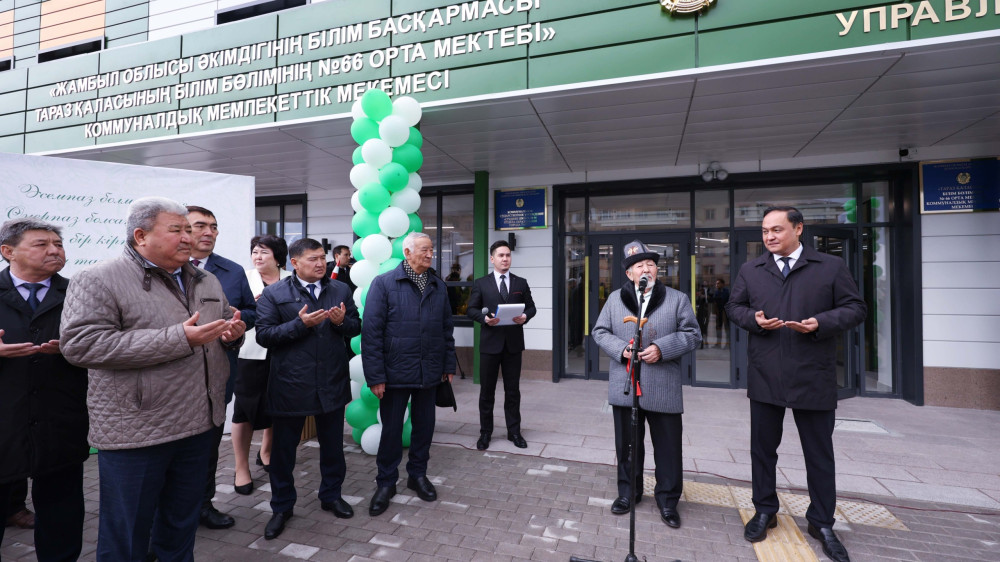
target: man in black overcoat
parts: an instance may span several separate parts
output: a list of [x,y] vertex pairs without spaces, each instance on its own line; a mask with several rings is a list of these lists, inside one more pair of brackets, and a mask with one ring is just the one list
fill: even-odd
[[769,252],[742,265],[725,308],[731,321],[749,332],[748,393],[751,403],[751,443],[753,502],[757,512],[745,527],[745,538],[752,543],[766,538],[767,530],[777,525],[776,465],[785,408],[792,408],[804,455],[811,502],[806,514],[809,534],[822,542],[824,552],[835,561],[848,561],[848,553],[832,530],[836,500],[833,434],[837,401],[837,342],[840,335],[864,322],[867,307],[842,258],[821,253],[800,243],[804,219],[795,207],[772,207],[765,210],[762,222],[763,241]]
[[0,229],[0,254],[11,265],[0,273],[0,441],[0,506],[7,506],[11,490],[27,478],[32,477],[32,498],[36,513],[34,532],[36,555],[39,561],[76,560],[81,553],[84,518],[83,464],[90,454],[87,439],[89,420],[86,403],[88,378],[86,369],[70,365],[59,351],[59,333],[61,316],[68,280],[58,274],[65,264],[65,254],[59,227],[33,218],[8,220]]
[[343,440],[345,407],[351,400],[345,339],[360,334],[360,319],[350,291],[346,285],[325,275],[325,251],[319,242],[309,237],[292,242],[288,251],[295,274],[265,288],[257,303],[256,339],[258,344],[268,349],[272,357],[267,389],[266,411],[273,419],[273,443],[269,474],[272,496],[270,503],[273,515],[265,527],[265,539],[270,540],[280,536],[292,515],[297,498],[293,474],[296,452],[306,417],[314,416],[320,451],[321,484],[318,493],[321,508],[345,519],[353,516],[353,508],[342,498],[342,487],[346,474]]
[[[467,309],[467,316],[483,325],[480,335],[480,396],[479,403],[481,430],[476,449],[483,450],[488,449],[493,429],[493,413],[498,375],[502,368],[505,399],[504,408],[508,439],[517,447],[526,449],[527,445],[521,433],[520,398],[519,383],[522,360],[522,353],[525,348],[523,325],[537,313],[527,281],[523,278],[510,273],[511,251],[508,243],[502,240],[494,243],[490,249],[490,260],[495,270],[489,275],[475,280]],[[499,304],[519,304],[524,304],[524,312],[513,319],[514,325],[498,326],[499,319],[495,317]],[[489,317],[483,314],[482,308],[486,308],[491,312]]]

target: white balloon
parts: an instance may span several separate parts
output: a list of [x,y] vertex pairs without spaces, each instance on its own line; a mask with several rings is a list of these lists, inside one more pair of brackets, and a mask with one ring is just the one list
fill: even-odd
[[357,287],[353,294],[353,299],[357,308],[361,308],[363,305],[362,300],[361,302],[362,287]]
[[379,169],[392,161],[392,149],[384,140],[372,138],[366,141],[362,146],[362,154],[365,163],[369,164]]
[[367,117],[362,107],[360,98],[354,102],[351,109],[351,113],[354,120],[359,120],[359,119]]
[[395,115],[391,115],[384,118],[379,125],[379,137],[392,147],[397,147],[403,145],[409,139],[409,127],[403,118]]
[[390,258],[392,253],[392,243],[383,234],[371,234],[363,239],[361,245],[361,252],[365,259],[380,264]]
[[351,379],[350,384],[352,400],[357,400],[360,396],[361,384],[356,381],[352,380]]
[[351,280],[359,287],[369,286],[371,282],[378,274],[378,264],[368,259],[363,259],[355,263],[351,268]]
[[381,413],[381,408],[380,408],[376,410],[377,424],[381,425],[382,424]]
[[[421,200],[419,193],[409,188],[405,188],[391,195],[390,205],[398,207],[408,214],[417,212],[420,208]],[[369,255],[362,250],[366,257]]]
[[382,425],[379,422],[366,428],[361,437],[360,444],[363,451],[369,455],[373,455],[377,454],[381,437],[382,429]]
[[379,182],[379,175],[378,168],[368,163],[356,164],[351,170],[350,175],[350,180],[353,186],[357,189],[369,184]]
[[349,362],[349,372],[351,381],[356,382],[361,385],[365,385],[366,381],[364,376],[362,359],[362,355],[355,355]]
[[359,191],[356,190],[352,195],[351,200],[351,206],[355,212],[359,212],[363,210],[363,208],[360,203],[359,198]]
[[409,174],[409,179],[406,188],[412,189],[418,193],[422,190],[422,179],[418,173],[414,172]]
[[397,115],[403,118],[408,127],[415,126],[421,118],[422,112],[420,105],[414,98],[407,96],[401,96],[393,100],[393,115]]
[[[398,237],[406,233],[409,228],[409,218],[406,212],[398,207],[390,206],[381,212],[378,219],[380,228],[383,234],[392,238]],[[354,269],[352,269],[352,281],[358,284],[355,275]]]

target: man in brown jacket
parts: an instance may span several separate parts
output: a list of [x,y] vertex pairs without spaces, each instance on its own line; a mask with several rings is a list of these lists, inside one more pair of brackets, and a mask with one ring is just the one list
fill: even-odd
[[206,480],[212,430],[225,421],[224,391],[230,368],[224,349],[241,346],[245,325],[230,307],[216,277],[189,264],[192,240],[186,208],[173,200],[150,196],[132,202],[126,224],[128,243],[121,257],[101,263],[76,274],[66,297],[62,319],[61,349],[68,362],[89,369],[88,409],[91,419],[89,442],[100,451],[98,458],[101,484],[97,559],[110,561],[143,560],[149,551],[161,560],[193,560],[193,547]]

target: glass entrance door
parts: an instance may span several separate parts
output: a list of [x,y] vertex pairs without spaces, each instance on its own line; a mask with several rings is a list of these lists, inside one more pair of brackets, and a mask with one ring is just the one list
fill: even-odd
[[[734,278],[742,265],[766,252],[760,231],[741,231],[734,234],[734,253],[732,269]],[[733,366],[732,370],[734,382],[733,386],[739,388],[747,388],[748,332],[730,323],[729,327],[733,338]]]
[[[611,294],[619,289],[628,281],[622,263],[622,247],[634,239],[635,235],[590,236],[587,246],[588,267],[584,285],[587,292],[585,316],[587,320],[585,339],[586,355],[585,378],[589,379],[608,380],[610,358],[600,350],[593,338],[592,332],[600,313]],[[643,236],[642,241],[654,252],[659,253],[658,270],[658,279],[666,286],[683,292],[690,297],[691,266],[689,237],[685,234],[670,235]],[[685,358],[682,367],[685,373],[691,373],[690,358]]]
[[[819,252],[837,256],[845,260],[852,277],[859,284],[855,256],[855,234],[853,230],[835,227],[811,226],[806,228],[801,239],[804,244],[811,246]],[[838,338],[836,366],[837,374],[838,398],[842,399],[857,395],[859,386],[859,369],[857,363],[860,356],[858,328],[847,332]]]

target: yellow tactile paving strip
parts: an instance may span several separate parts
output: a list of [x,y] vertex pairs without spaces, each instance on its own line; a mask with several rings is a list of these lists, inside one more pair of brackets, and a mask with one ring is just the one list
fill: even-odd
[[[769,532],[766,540],[754,544],[756,555],[760,561],[797,561],[808,562],[818,560],[793,518],[804,517],[810,501],[807,494],[778,493],[780,505],[777,527]],[[738,509],[744,524],[754,515],[751,488],[686,481],[681,499],[688,502]],[[871,526],[906,531],[907,527],[884,506],[869,503],[849,501],[838,501],[835,517],[838,522],[842,523]],[[654,493],[655,479],[651,476],[644,476],[643,485],[644,495],[652,497]]]

